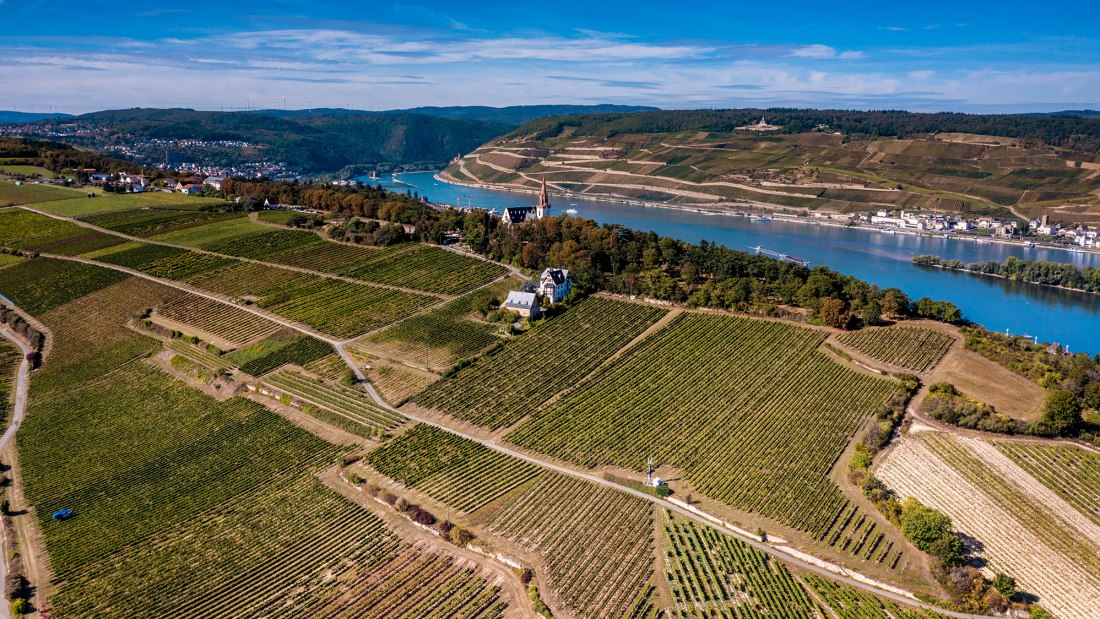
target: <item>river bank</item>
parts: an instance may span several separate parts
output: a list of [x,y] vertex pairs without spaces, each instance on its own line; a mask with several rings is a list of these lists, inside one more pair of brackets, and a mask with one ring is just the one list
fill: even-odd
[[[1089,254],[1100,256],[1100,249],[1087,248],[1044,242],[948,233],[936,233],[875,225],[866,223],[842,223],[804,215],[795,215],[775,212],[776,205],[760,202],[715,202],[712,209],[705,205],[678,205],[611,196],[604,194],[581,194],[574,192],[558,190],[552,194],[569,199],[581,199],[599,202],[665,209],[696,214],[731,217],[754,218],[760,216],[761,212],[729,210],[741,206],[756,207],[773,219],[793,223],[861,230],[883,234],[900,234],[916,237],[949,239],[980,244],[993,243],[1027,249],[1040,248],[1067,252],[1073,254]],[[444,170],[434,174],[433,178],[448,184],[490,191],[537,195],[540,191],[506,185],[496,185],[485,183],[473,183],[457,179]],[[407,184],[394,176],[395,182]]]
[[1014,278],[999,274],[972,270],[967,268],[953,268],[947,267],[941,264],[924,264],[914,263],[914,266],[921,268],[935,268],[945,272],[962,273],[971,276],[986,277],[1020,283],[1035,286],[1040,286],[1060,290],[1097,296],[1100,297],[1100,292],[1097,292],[1064,286]]

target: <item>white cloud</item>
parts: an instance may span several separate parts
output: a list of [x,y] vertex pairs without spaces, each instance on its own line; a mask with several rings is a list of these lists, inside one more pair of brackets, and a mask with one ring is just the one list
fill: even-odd
[[821,44],[813,44],[794,49],[789,55],[797,58],[818,59],[858,59],[863,57],[863,52],[859,51],[847,51],[839,52],[833,47]]

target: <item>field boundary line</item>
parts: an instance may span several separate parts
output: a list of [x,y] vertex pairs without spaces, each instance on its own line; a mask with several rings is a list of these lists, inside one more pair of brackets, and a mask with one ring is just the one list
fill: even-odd
[[[10,422],[0,439],[0,452],[4,451],[16,433],[25,415],[26,410],[30,362],[27,358],[32,352],[29,346],[14,334],[7,325],[1,325],[0,334],[13,343],[22,351],[23,355],[16,377],[12,392],[14,396],[12,417]],[[6,601],[7,558],[14,550],[5,547],[4,536],[0,536],[0,591]],[[11,619],[10,610],[8,604],[0,604],[0,619]],[[9,464],[15,466],[15,462]]]

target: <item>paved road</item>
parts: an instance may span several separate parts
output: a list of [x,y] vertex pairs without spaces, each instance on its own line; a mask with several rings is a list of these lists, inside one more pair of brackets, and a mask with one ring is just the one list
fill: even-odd
[[897,594],[836,573],[792,556],[768,545],[755,538],[743,535],[660,498],[607,480],[599,476],[575,470],[536,458],[475,436],[469,435],[444,425],[392,407],[382,399],[341,345],[337,344],[336,349],[345,362],[353,369],[365,389],[377,405],[404,416],[414,421],[435,427],[472,441],[499,452],[552,471],[618,490],[658,505],[693,521],[732,536],[782,561],[841,583],[879,595],[900,603],[930,609],[945,615],[962,619],[1004,619],[944,610],[934,606],[916,602],[913,598]]
[[[0,438],[0,452],[4,451],[14,436],[25,415],[30,364],[25,358],[31,351],[30,347],[15,335],[5,326],[0,326],[0,334],[17,345],[22,350],[24,358],[19,367],[15,385],[12,417],[8,427]],[[10,609],[5,601],[6,597],[4,589],[6,578],[6,560],[11,550],[4,547],[4,536],[0,534],[0,619],[10,619]]]

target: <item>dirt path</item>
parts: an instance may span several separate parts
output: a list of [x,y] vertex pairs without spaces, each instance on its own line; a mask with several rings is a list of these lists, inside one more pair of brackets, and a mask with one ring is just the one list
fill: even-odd
[[612,482],[601,477],[539,459],[490,441],[455,430],[447,426],[389,406],[379,395],[347,354],[342,345],[338,344],[336,350],[355,372],[362,385],[377,405],[402,415],[416,422],[425,424],[478,443],[493,450],[551,471],[617,490],[660,506],[690,520],[736,538],[762,552],[803,569],[847,585],[905,604],[935,611],[945,615],[962,619],[993,619],[986,616],[949,611],[917,601],[915,597],[903,595],[869,584],[873,579],[860,575],[862,581],[842,574],[859,575],[856,572],[818,560],[812,562],[804,560],[784,551],[704,518],[693,512],[661,498]]
[[[14,395],[12,419],[8,427],[0,438],[0,452],[6,452],[24,417],[26,408],[30,363],[25,357],[32,352],[29,346],[11,332],[7,325],[2,325],[0,329],[0,335],[14,343],[23,353],[24,357],[19,366],[14,387],[12,391]],[[16,550],[4,547],[4,535],[0,535],[0,594],[7,594],[4,590],[6,584],[7,568],[7,559]],[[0,603],[0,619],[10,619],[10,609],[6,603]],[[7,599],[6,595],[2,595],[3,599]],[[14,468],[14,462],[10,463]]]
[[353,502],[382,517],[390,528],[408,541],[419,542],[428,545],[436,552],[455,556],[478,565],[495,576],[500,583],[503,595],[510,600],[509,611],[504,619],[530,618],[535,619],[539,618],[518,578],[507,566],[482,554],[444,542],[441,538],[413,525],[407,518],[398,516],[391,510],[348,484],[334,467],[318,473],[317,477],[326,487]]

